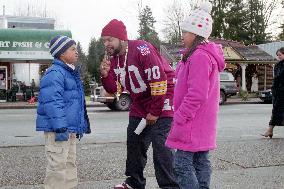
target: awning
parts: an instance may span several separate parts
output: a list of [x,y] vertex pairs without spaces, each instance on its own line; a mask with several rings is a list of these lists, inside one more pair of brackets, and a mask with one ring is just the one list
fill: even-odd
[[56,30],[34,29],[19,29],[12,28],[8,29],[0,29],[0,61],[9,61],[13,60],[15,61],[24,60],[28,61],[39,60],[39,61],[46,60],[51,60],[52,58],[49,52],[49,43],[52,38],[58,35],[65,35],[71,37],[71,32],[66,30]]

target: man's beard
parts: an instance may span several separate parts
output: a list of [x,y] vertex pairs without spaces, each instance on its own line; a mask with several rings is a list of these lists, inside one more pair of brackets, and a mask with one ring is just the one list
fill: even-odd
[[120,52],[121,51],[117,48],[115,49],[114,50],[112,54],[112,56],[115,56],[119,54]]
[[115,56],[117,55],[121,52],[122,48],[122,43],[120,40],[118,48],[114,49],[113,47],[113,53],[110,55]]

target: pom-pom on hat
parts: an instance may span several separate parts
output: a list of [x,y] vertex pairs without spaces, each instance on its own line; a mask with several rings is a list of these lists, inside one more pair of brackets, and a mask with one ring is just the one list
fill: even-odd
[[62,54],[70,47],[74,44],[76,44],[76,42],[72,39],[66,36],[59,36],[61,35],[54,37],[50,42],[50,51],[51,55],[55,58],[59,58],[61,54]]
[[123,40],[128,40],[126,27],[123,22],[116,19],[113,19],[102,29],[101,36],[109,36],[117,38]]
[[210,16],[212,9],[212,5],[209,1],[201,3],[201,4],[199,8],[193,11],[192,12],[184,21],[181,25],[181,29],[185,31],[190,32],[197,35],[204,37],[206,39],[208,39],[211,34],[212,30],[212,26],[213,22],[211,15]]

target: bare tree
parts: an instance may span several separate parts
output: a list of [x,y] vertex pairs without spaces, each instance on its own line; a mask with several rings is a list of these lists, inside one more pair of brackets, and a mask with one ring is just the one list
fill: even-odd
[[185,14],[184,10],[181,5],[178,1],[174,0],[174,2],[168,7],[164,10],[167,15],[166,19],[164,21],[164,27],[163,31],[167,40],[171,43],[176,44],[179,40],[180,42],[181,30],[180,26],[182,21],[184,20]]
[[279,0],[262,0],[261,3],[262,3],[262,7],[264,7],[264,8],[261,13],[264,18],[264,26],[266,29],[270,25],[277,23],[278,22],[274,19],[271,18],[275,17],[277,13],[278,15],[278,11],[274,11],[278,8],[276,7],[280,7],[281,3],[281,1]]
[[137,0],[138,14],[138,18],[139,16],[139,14],[140,16],[143,8],[143,0]]
[[180,41],[181,33],[181,24],[185,18],[189,15],[191,10],[196,8],[203,0],[194,0],[187,2],[183,1],[173,0],[172,4],[168,5],[170,6],[164,9],[166,16],[166,17],[164,21],[163,20],[164,28],[162,31],[164,33],[167,40],[166,41],[171,43],[174,44],[178,43]]
[[42,17],[48,17],[50,13],[47,10],[46,0],[28,0],[24,1],[20,1],[20,3],[16,4],[15,8],[14,9],[14,15],[17,16],[25,16]]
[[16,16],[21,16],[36,17],[47,18],[51,18],[55,19],[55,28],[58,29],[66,29],[66,26],[63,26],[65,25],[61,23],[59,18],[56,14],[56,12],[50,10],[47,5],[48,1],[46,0],[19,0],[19,3],[16,4],[14,8],[14,11],[13,15]]

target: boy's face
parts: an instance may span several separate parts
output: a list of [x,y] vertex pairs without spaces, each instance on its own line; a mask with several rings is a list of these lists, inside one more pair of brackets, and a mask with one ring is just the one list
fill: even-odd
[[64,53],[60,55],[60,59],[64,62],[70,64],[76,65],[76,64],[78,60],[78,53],[76,44],[73,45],[67,49]]

